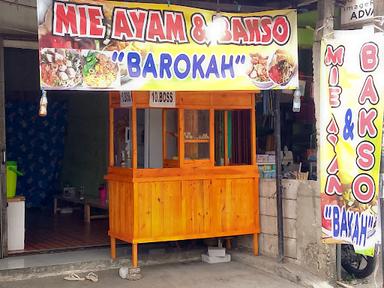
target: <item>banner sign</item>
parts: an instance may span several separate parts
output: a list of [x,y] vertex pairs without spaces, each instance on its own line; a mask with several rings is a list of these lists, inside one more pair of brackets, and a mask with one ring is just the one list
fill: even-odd
[[220,90],[296,89],[298,82],[297,27],[297,14],[295,10],[282,10],[247,14],[243,13],[223,13],[174,5],[108,1],[86,0],[65,1],[37,0],[39,29],[40,75],[42,89],[56,90],[143,90],[147,91]]
[[373,253],[373,249],[377,239],[377,228],[379,181],[384,103],[382,99],[384,90],[384,82],[382,78],[384,71],[384,62],[383,53],[384,41],[382,36],[368,36],[357,34],[353,32],[343,31],[344,36],[333,39],[326,39],[322,41],[320,124],[321,128],[320,139],[320,171],[322,224],[323,240],[328,243],[346,243],[353,244],[356,250],[368,255]]
[[374,15],[374,0],[347,0],[344,5],[341,9],[341,25],[344,26],[351,24],[355,24],[361,22],[371,19]]

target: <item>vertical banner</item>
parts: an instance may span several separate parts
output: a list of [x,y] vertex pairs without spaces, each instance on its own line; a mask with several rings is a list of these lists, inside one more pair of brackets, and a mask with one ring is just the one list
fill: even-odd
[[367,255],[372,255],[377,238],[377,229],[379,181],[384,103],[382,99],[384,90],[384,40],[382,36],[365,35],[360,32],[343,31],[340,37],[333,39],[323,39],[322,44],[321,75],[320,134],[320,166],[322,229],[322,238],[325,243],[346,243],[353,244],[356,250]]

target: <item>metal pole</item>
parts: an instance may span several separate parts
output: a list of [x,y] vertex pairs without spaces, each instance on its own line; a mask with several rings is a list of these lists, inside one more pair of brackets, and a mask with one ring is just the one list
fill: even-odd
[[336,264],[337,270],[336,268],[337,276],[337,281],[342,281],[341,268],[341,244],[336,244]]
[[280,96],[281,92],[273,91],[274,101],[274,117],[275,125],[274,129],[275,143],[275,156],[276,172],[276,189],[277,211],[277,218],[278,240],[278,261],[283,263],[284,257],[284,238],[283,215],[282,182],[282,172],[281,168],[282,164],[281,157],[281,137],[280,114]]

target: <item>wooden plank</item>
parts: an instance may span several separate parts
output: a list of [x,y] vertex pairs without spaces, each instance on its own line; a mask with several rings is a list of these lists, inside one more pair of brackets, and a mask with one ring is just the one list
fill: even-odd
[[214,142],[215,136],[214,138],[215,130],[214,113],[214,109],[210,109],[209,114],[210,112],[210,118],[209,116],[210,122],[209,132],[210,140],[210,158],[211,166],[213,167],[215,163],[215,140]]
[[137,111],[135,106],[133,104],[132,109],[132,125],[131,129],[132,137],[132,167],[133,169],[137,169]]
[[161,188],[161,187],[160,183],[153,182],[151,186],[152,192],[151,203],[152,201],[152,237],[158,237],[162,235],[164,235],[164,222],[164,194]]
[[253,94],[251,99],[252,101],[251,106],[252,104],[251,113],[251,120],[250,118],[251,126],[251,164],[253,165],[257,165],[256,160],[256,152],[257,154],[256,147],[256,122],[255,101],[255,97]]
[[180,227],[181,207],[181,202],[180,195],[181,193],[179,184],[177,181],[165,182],[160,183],[162,191],[164,191],[164,229],[167,235],[179,235],[180,231],[179,225]]
[[181,235],[187,235],[188,233],[188,228],[190,228],[190,223],[188,222],[192,219],[189,218],[189,196],[188,192],[189,190],[184,186],[188,185],[188,182],[186,181],[181,180],[180,183],[181,183],[180,188],[181,186],[181,225],[180,229],[181,231]]
[[133,91],[132,94],[134,99],[135,105],[138,108],[149,108],[149,92],[147,91]]
[[[113,136],[114,130],[114,109],[110,108],[109,109],[109,128],[108,126],[109,134],[109,142],[108,146],[109,156],[109,166],[114,166],[114,134]],[[109,94],[109,102],[111,106],[111,104],[113,95],[111,91]]]
[[182,168],[184,167],[184,148],[185,150],[184,141],[184,109],[179,109],[178,112],[178,121],[179,125],[178,130],[178,143],[178,153],[179,167]]
[[192,199],[193,205],[192,211],[193,209],[193,216],[194,220],[193,223],[194,227],[194,231],[196,234],[198,233],[202,233],[204,232],[204,228],[203,207],[204,187],[204,183],[203,180],[195,180],[191,183],[193,183],[193,195]]
[[259,233],[261,231],[260,226],[260,219],[259,193],[259,178],[255,176],[253,186],[254,197],[253,201],[254,199],[253,212],[252,210],[254,217],[254,227],[256,227],[256,229]]
[[167,158],[167,140],[166,142],[167,136],[167,128],[166,130],[167,125],[166,116],[166,109],[162,109],[162,146],[163,160],[163,164]]
[[135,237],[150,237],[152,234],[152,188],[151,190],[152,184],[150,183],[138,183],[137,185],[138,193],[138,197],[139,203],[137,216],[139,221],[138,235]]
[[[234,175],[238,178],[242,175],[246,178],[249,177],[254,177],[258,175],[258,168],[254,166],[250,165],[241,165],[237,166],[224,166],[193,168],[189,167],[183,168],[172,168],[164,169],[160,168],[142,169],[138,169],[133,172],[133,178],[147,178],[176,177],[174,176],[182,177],[186,180],[193,176],[203,177],[206,176],[212,177],[221,176],[225,176],[223,177]],[[109,174],[108,179],[119,176],[120,175]],[[201,160],[191,162],[191,163],[195,162],[201,165],[205,161]]]
[[253,236],[253,252],[255,256],[258,256],[259,254],[259,238],[257,233],[256,232]]
[[[163,242],[168,241],[175,241],[179,240],[196,239],[210,238],[223,237],[231,236],[246,235],[252,235],[260,232],[255,232],[255,228],[251,230],[245,230],[225,231],[221,231],[213,233],[208,233],[188,234],[172,236],[163,236],[148,238],[138,238],[134,240],[134,242],[139,243]],[[120,238],[116,236],[117,240],[118,239],[125,240]]]
[[138,266],[138,244],[132,244],[132,254],[131,263],[133,268],[137,268]]
[[112,237],[110,237],[111,258],[114,260],[115,258],[116,260],[116,238]]
[[195,219],[194,214],[195,214],[194,205],[194,183],[195,182],[187,180],[189,181],[184,181],[185,186],[183,186],[185,194],[184,194],[186,198],[187,224],[187,234],[195,234],[195,226],[194,228],[195,223]]
[[229,165],[228,149],[229,145],[228,132],[228,111],[224,111],[224,165],[227,166]]
[[232,210],[232,184],[230,179],[225,180],[225,190],[223,196],[222,203],[223,207],[223,211],[222,215],[223,215],[222,231],[230,231],[232,226],[231,216]]
[[212,187],[212,180],[203,180],[204,185],[203,188],[203,221],[204,225],[203,232],[208,234],[211,230],[211,216],[213,211],[211,211],[210,198],[211,191]]

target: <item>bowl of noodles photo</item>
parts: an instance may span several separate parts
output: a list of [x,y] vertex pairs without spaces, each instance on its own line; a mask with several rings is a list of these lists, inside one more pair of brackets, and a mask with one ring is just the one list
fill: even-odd
[[83,67],[82,71],[83,77],[83,85],[92,88],[107,88],[112,87],[119,86],[119,68],[117,63],[114,63],[111,59],[111,53],[101,52],[89,50],[83,52]]
[[277,49],[269,61],[268,68],[268,74],[270,79],[276,84],[282,86],[286,86],[291,80],[297,71],[297,67],[293,57],[283,49]]
[[62,88],[66,88],[70,89],[78,85],[82,82],[81,63],[79,51],[71,49],[51,48],[45,48],[41,50],[40,59],[40,65],[41,69],[40,72],[41,81],[45,87],[54,88],[58,87]]
[[250,53],[250,63],[247,72],[247,74],[250,79],[254,85],[261,89],[268,89],[274,86],[275,84],[271,80],[268,74],[267,63],[268,65],[268,56],[264,56],[258,53]]

